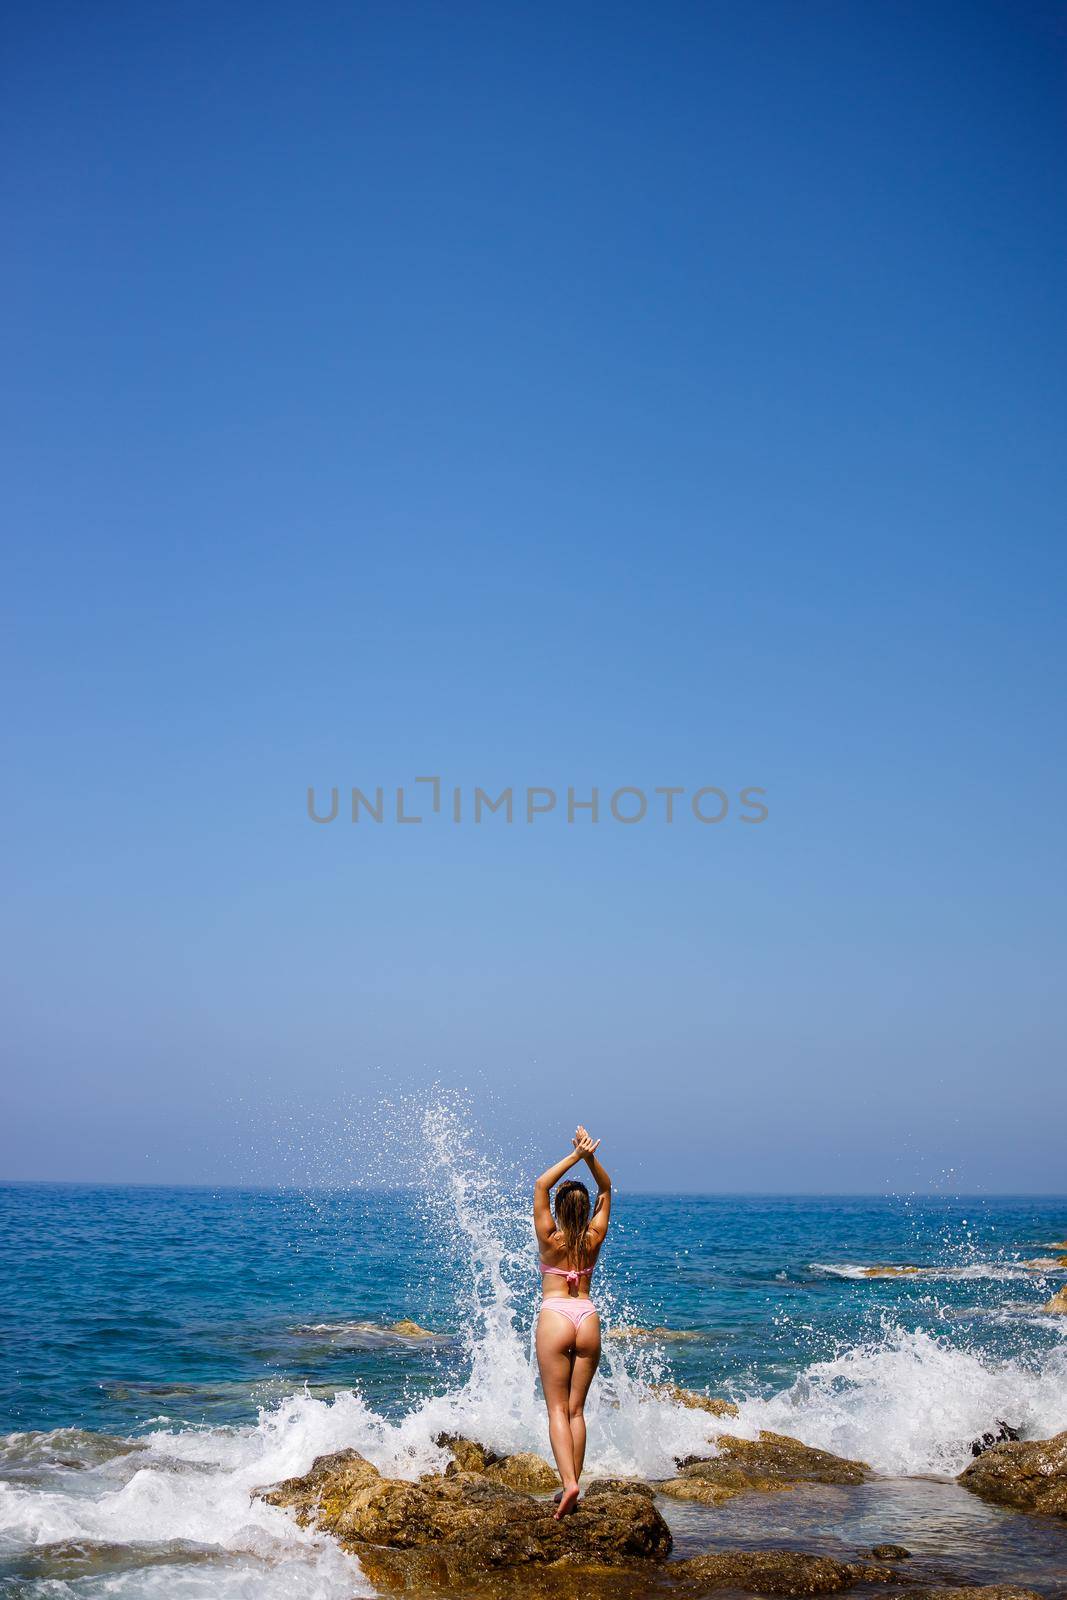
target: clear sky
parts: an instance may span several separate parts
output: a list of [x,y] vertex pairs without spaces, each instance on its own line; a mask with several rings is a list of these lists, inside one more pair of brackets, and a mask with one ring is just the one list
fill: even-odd
[[[581,1116],[633,1188],[1064,1190],[1064,859],[1065,17],[1062,5],[1005,3],[343,4],[44,4],[8,15],[2,86],[6,761],[3,1177],[223,1181],[276,1176],[262,1124],[281,1114],[296,1126],[388,1085],[473,1084],[492,1137],[534,1139],[550,1158]],[[555,787],[555,813],[451,822],[451,788]],[[405,790],[422,824],[345,820],[351,786]],[[733,797],[722,824],[700,824],[685,807],[701,785]],[[615,823],[606,802],[621,785],[651,796],[642,824]],[[567,786],[601,789],[602,818],[565,820]],[[336,823],[308,821],[307,785],[343,791]],[[747,784],[766,790],[767,821],[743,824],[735,796]],[[670,826],[654,788],[685,788]],[[415,775],[446,784],[439,816]]]

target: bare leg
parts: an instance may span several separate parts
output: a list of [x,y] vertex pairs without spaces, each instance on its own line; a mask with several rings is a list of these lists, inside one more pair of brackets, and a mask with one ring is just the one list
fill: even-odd
[[584,1319],[576,1333],[576,1346],[573,1358],[568,1407],[576,1479],[580,1479],[584,1465],[586,1446],[586,1427],[584,1415],[584,1405],[591,1382],[599,1363],[601,1352],[601,1341],[599,1317],[594,1315]]
[[575,1332],[568,1319],[554,1311],[541,1309],[536,1332],[536,1353],[548,1414],[550,1439],[553,1453],[563,1486],[557,1517],[572,1508],[578,1497],[569,1409],[569,1395],[575,1339]]

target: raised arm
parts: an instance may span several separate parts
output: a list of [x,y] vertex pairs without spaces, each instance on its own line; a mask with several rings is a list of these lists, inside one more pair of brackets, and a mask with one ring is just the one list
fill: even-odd
[[582,1152],[577,1147],[543,1173],[535,1180],[533,1209],[535,1231],[540,1244],[548,1245],[555,1230],[549,1198],[552,1187],[574,1166],[584,1157]]
[[596,1184],[598,1193],[589,1228],[589,1233],[602,1242],[607,1230],[610,1217],[611,1197],[611,1178],[596,1155],[600,1140],[594,1142],[583,1127],[579,1125],[575,1137],[576,1149],[585,1161]]

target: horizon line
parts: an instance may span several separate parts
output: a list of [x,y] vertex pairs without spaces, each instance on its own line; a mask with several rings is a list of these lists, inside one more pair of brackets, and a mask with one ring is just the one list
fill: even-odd
[[[954,1191],[923,1189],[871,1191],[867,1190],[763,1189],[727,1190],[631,1188],[613,1183],[613,1191],[658,1198],[757,1199],[903,1199],[916,1197],[957,1201],[999,1199],[1067,1201],[1067,1191],[984,1190]],[[369,1194],[387,1194],[402,1190],[417,1190],[424,1186],[414,1183],[397,1183],[392,1185],[337,1182],[302,1183],[281,1181],[240,1183],[197,1180],[149,1180],[78,1178],[9,1178],[0,1176],[0,1188],[38,1187],[104,1189],[200,1190],[211,1192],[256,1193],[289,1193],[358,1191]]]

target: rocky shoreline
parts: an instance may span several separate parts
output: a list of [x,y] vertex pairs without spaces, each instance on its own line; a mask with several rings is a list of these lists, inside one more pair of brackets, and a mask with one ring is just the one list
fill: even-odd
[[[674,1538],[657,1502],[660,1497],[714,1508],[743,1495],[777,1494],[815,1485],[859,1486],[875,1478],[866,1463],[835,1456],[785,1435],[762,1431],[755,1440],[720,1434],[708,1456],[681,1458],[674,1477],[660,1481],[601,1478],[588,1483],[576,1513],[557,1522],[551,1495],[559,1481],[551,1465],[535,1454],[499,1455],[473,1439],[441,1436],[436,1443],[452,1455],[444,1471],[411,1480],[387,1478],[354,1449],[318,1458],[309,1473],[256,1492],[266,1503],[289,1510],[299,1523],[327,1533],[358,1560],[371,1583],[382,1593],[447,1593],[491,1597],[504,1594],[590,1594],[615,1600],[638,1600],[641,1595],[704,1595],[726,1590],[748,1595],[810,1595],[904,1589],[911,1600],[1037,1600],[1034,1590],[1009,1584],[974,1585],[930,1560],[911,1559],[908,1549],[887,1541],[840,1557],[804,1549],[722,1549],[671,1560]],[[956,1481],[988,1502],[1048,1517],[1067,1517],[1067,1436],[1066,1432],[1048,1440],[995,1442],[981,1451]],[[687,1401],[717,1415],[729,1411],[729,1403],[693,1395]],[[1067,1579],[1067,1528],[1063,1549]]]

